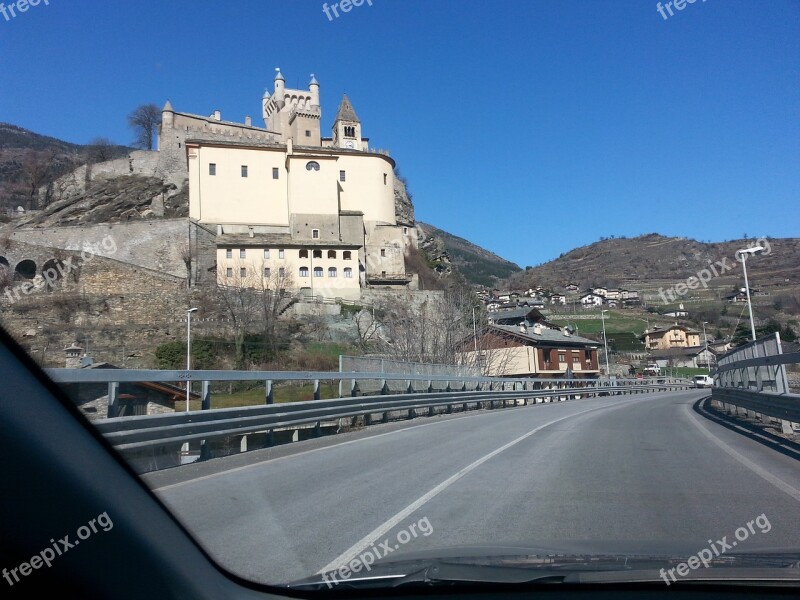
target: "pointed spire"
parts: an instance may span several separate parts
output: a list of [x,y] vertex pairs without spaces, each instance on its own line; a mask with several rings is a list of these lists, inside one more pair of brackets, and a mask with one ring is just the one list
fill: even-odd
[[280,80],[285,81],[285,80],[280,70],[280,67],[275,67],[276,75],[274,79],[276,81]]
[[345,121],[360,122],[346,94],[344,94],[336,116],[336,121]]
[[170,101],[168,99],[162,110],[162,112],[174,112],[173,108]]
[[309,84],[310,85],[319,85],[319,84],[315,76],[316,75],[312,73],[311,76],[311,80]]

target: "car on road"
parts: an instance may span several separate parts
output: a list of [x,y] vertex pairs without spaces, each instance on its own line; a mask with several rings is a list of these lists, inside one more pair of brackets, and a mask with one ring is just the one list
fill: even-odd
[[693,378],[693,383],[695,388],[712,388],[714,384],[713,378],[707,375],[695,375]]

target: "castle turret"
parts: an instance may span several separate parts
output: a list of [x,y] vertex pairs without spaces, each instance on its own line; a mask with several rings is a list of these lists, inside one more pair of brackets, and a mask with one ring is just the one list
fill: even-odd
[[320,107],[320,86],[313,73],[311,75],[311,80],[309,85],[309,89],[311,96],[311,107]]
[[275,69],[276,75],[274,81],[274,90],[275,102],[279,110],[282,110],[285,105],[285,80],[281,72],[279,67]]
[[170,101],[168,99],[162,110],[162,117],[161,124],[162,128],[173,128],[174,122],[174,111]]

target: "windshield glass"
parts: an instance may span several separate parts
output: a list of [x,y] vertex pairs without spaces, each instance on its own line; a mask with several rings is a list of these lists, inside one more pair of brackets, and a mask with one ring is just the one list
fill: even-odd
[[431,581],[434,563],[441,578],[528,581],[557,574],[637,571],[666,585],[747,569],[777,569],[800,561],[800,380],[797,337],[800,332],[800,6],[797,2],[693,1],[645,2],[382,0],[192,2],[21,1],[0,3],[0,322],[61,387],[218,564],[236,575],[261,584],[335,587]]

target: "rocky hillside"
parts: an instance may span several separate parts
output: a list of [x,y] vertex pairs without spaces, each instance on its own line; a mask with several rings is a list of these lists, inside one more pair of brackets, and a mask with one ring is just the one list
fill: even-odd
[[495,254],[462,238],[425,223],[417,222],[417,226],[421,233],[420,246],[426,253],[433,268],[437,271],[443,273],[449,272],[454,266],[470,284],[488,287],[495,287],[499,281],[520,270],[519,266],[502,258]]
[[0,123],[0,209],[11,209],[21,206],[27,210],[40,208],[38,189],[51,183],[59,177],[81,165],[91,161],[107,160],[125,155],[131,149],[98,140],[98,143],[86,145],[74,144],[40,134],[6,123]]
[[[549,262],[515,274],[506,280],[510,287],[524,289],[538,285],[557,290],[569,283],[575,283],[583,289],[592,286],[627,286],[636,289],[663,282],[680,282],[713,265],[719,273],[709,283],[709,287],[729,288],[741,281],[742,273],[734,257],[737,249],[754,245],[756,241],[742,239],[716,243],[705,243],[686,238],[649,234],[631,238],[605,239],[587,246],[579,247]],[[757,256],[757,272],[752,272],[754,286],[787,288],[800,285],[800,238],[768,239],[770,254]]]

